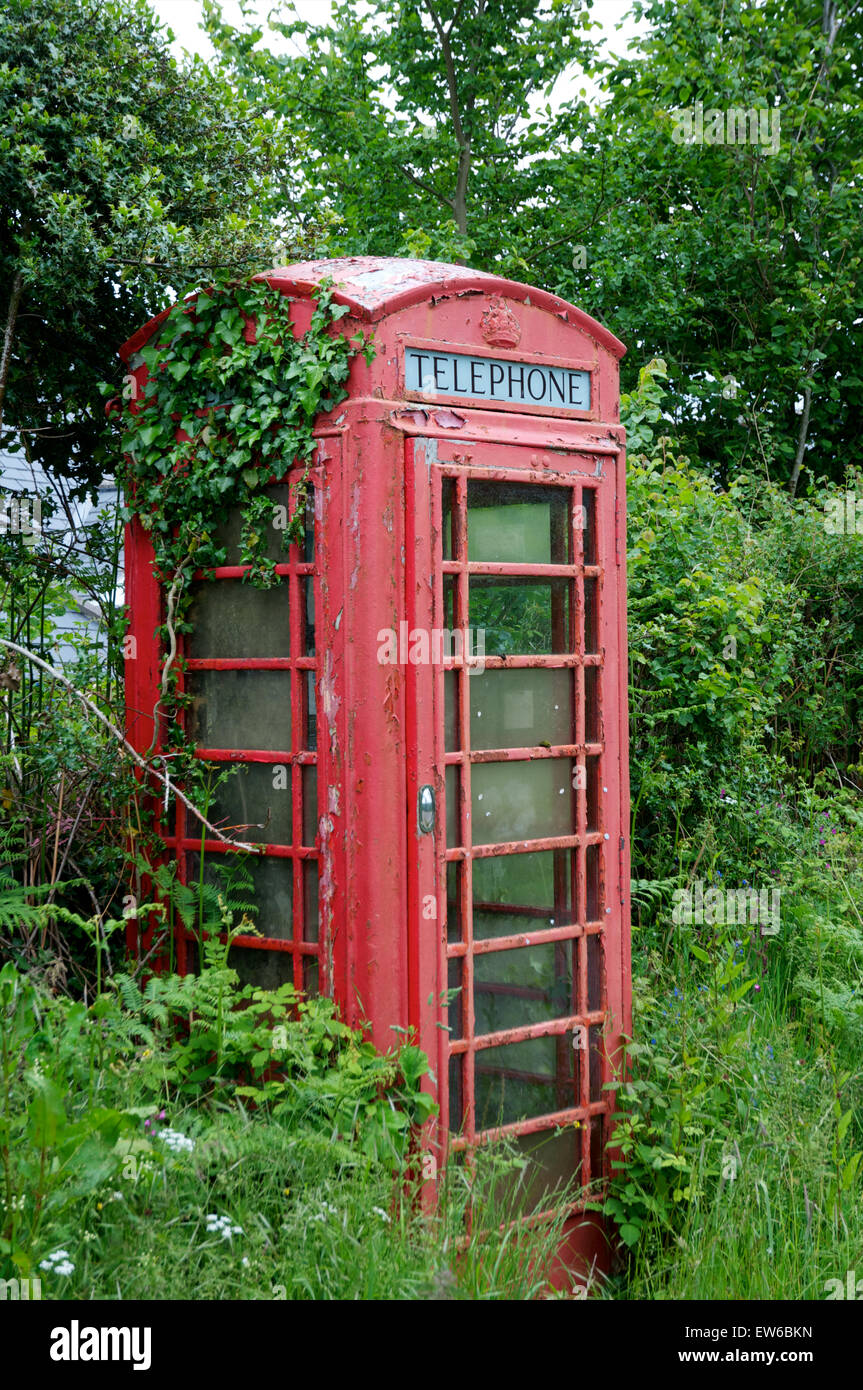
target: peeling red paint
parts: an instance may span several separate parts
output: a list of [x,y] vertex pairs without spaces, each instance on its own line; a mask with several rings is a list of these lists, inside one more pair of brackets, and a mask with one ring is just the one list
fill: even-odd
[[433,417],[435,423],[443,428],[461,428],[466,424],[466,418],[462,415],[450,410],[440,410],[434,412]]
[[321,705],[326,721],[332,732],[334,728],[341,700],[336,691],[333,669],[333,651],[327,650],[324,655],[323,671],[320,680]]

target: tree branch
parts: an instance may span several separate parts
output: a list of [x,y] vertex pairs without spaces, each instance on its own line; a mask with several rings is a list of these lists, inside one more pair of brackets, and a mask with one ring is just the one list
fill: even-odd
[[421,178],[413,174],[406,166],[399,164],[398,167],[401,173],[416,186],[429,193],[439,202],[454,212],[455,208],[454,200],[441,193],[432,185]]
[[11,362],[12,350],[16,322],[23,291],[23,278],[19,269],[15,274],[12,285],[3,340],[2,355],[0,355],[0,422],[2,422],[5,397],[8,375]]
[[795,495],[803,461],[809,426],[812,391],[811,386],[807,385],[804,389],[804,405],[798,435],[798,442],[794,465],[789,485],[791,496]]
[[101,710],[62,673],[29,650],[5,638],[0,638],[0,645],[15,652],[44,671],[53,679],[61,684],[81,702],[90,713],[96,717],[139,767],[148,774],[158,779],[168,792],[172,791],[201,824],[217,838],[235,848],[261,854],[261,846],[232,840],[208,822],[181,790],[170,782],[170,778],[159,771],[138,754],[119,729],[103,714]]

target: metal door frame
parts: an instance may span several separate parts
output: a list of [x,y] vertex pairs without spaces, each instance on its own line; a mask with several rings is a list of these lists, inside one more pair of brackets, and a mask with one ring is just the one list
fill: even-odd
[[[414,437],[406,441],[406,614],[409,627],[432,629],[444,626],[443,574],[465,573],[465,582],[455,584],[459,595],[456,628],[468,628],[467,576],[473,572],[568,577],[576,603],[570,618],[575,636],[568,653],[543,657],[485,658],[486,669],[525,667],[574,668],[576,677],[574,744],[470,753],[470,702],[459,699],[459,753],[444,752],[444,670],[460,668],[457,658],[432,667],[405,667],[408,834],[408,989],[410,1029],[431,1060],[440,1112],[435,1139],[439,1155],[470,1149],[498,1135],[530,1135],[572,1124],[581,1128],[581,1182],[586,1186],[604,1171],[605,1118],[613,1106],[613,1092],[602,1089],[616,1073],[622,1035],[630,1030],[627,666],[626,650],[623,450],[615,440],[596,448],[595,438],[537,452],[527,444]],[[575,849],[578,911],[575,923],[530,933],[530,945],[602,935],[604,951],[600,1010],[587,1010],[587,946],[577,947],[576,1014],[483,1036],[479,1047],[473,1032],[471,905],[473,860],[492,853]],[[571,488],[574,514],[585,488],[594,492],[596,563],[584,565],[583,536],[574,531],[571,565],[480,564],[442,557],[442,480],[452,476],[460,506],[464,509],[469,478]],[[473,846],[466,826],[471,805],[470,768],[477,762],[569,757],[578,762],[600,755],[599,829],[586,831],[586,789],[575,796],[576,824],[572,835],[514,843]],[[474,1124],[473,1057],[487,1047],[543,1036],[565,1037],[576,1027],[593,1027],[603,1025],[594,1077],[589,1053],[579,1070],[577,1103],[552,1112],[477,1132]],[[444,1005],[448,960],[460,956],[466,960],[464,986],[467,1008],[466,1037],[451,1042]],[[463,941],[447,944],[447,862],[463,861],[467,932]],[[455,1136],[449,1130],[449,1059],[466,1054],[465,1132]],[[460,849],[446,849],[445,768],[461,763]],[[595,579],[598,598],[598,655],[586,657],[578,652],[584,634],[584,579]],[[585,862],[589,845],[598,845],[600,917],[587,924]],[[600,726],[589,742],[585,730],[584,672],[592,667],[606,673],[596,678]],[[434,835],[420,833],[415,814],[422,786],[434,787],[437,809]],[[528,943],[525,933],[483,944],[480,951]],[[457,676],[467,690],[468,671]]]

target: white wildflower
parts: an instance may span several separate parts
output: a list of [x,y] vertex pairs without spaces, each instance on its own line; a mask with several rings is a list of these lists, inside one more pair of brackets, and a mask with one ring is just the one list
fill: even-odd
[[173,1153],[188,1152],[194,1151],[196,1141],[170,1128],[166,1128],[158,1132],[158,1138],[162,1140]]
[[244,1235],[242,1227],[238,1225],[232,1225],[230,1217],[211,1213],[205,1217],[207,1234],[216,1234],[229,1241],[233,1235]]

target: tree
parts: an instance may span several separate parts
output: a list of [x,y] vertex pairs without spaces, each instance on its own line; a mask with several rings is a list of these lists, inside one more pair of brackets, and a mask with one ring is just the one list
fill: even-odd
[[257,270],[271,263],[272,232],[259,203],[283,151],[278,128],[198,59],[181,67],[169,53],[167,37],[142,0],[10,0],[0,15],[0,333],[0,444],[20,437],[27,451],[51,473],[71,478],[83,490],[112,468],[99,381],[118,375],[117,347],[183,287],[217,265]]
[[[756,6],[733,0],[718,6],[698,0],[654,0],[634,7],[653,24],[641,55],[607,66],[608,99],[583,137],[579,172],[590,188],[590,167],[607,166],[605,210],[591,241],[580,301],[639,351],[667,359],[678,430],[688,448],[723,485],[740,470],[753,469],[796,487],[804,465],[811,475],[841,478],[848,463],[860,457],[858,423],[862,411],[859,187],[863,163],[863,102],[856,77],[863,51],[860,5],[817,0],[768,0]],[[679,113],[701,102],[705,115],[702,142],[678,143]],[[730,116],[755,109],[777,139],[753,141],[752,124]],[[560,272],[549,255],[541,255],[536,266],[562,288]],[[711,110],[725,119],[721,142],[709,143],[720,131],[706,122]]]
[[284,197],[291,191],[310,217],[325,209],[334,216],[329,246],[334,253],[419,254],[517,267],[525,234],[516,216],[546,197],[545,160],[553,139],[554,117],[548,100],[560,76],[594,61],[586,0],[556,0],[542,6],[531,0],[335,0],[329,24],[271,18],[272,28],[290,39],[297,54],[277,55],[261,44],[262,27],[238,30],[222,21],[216,0],[205,0],[208,34],[243,85],[292,122],[298,133]]
[[[632,349],[622,365],[624,388],[632,389],[643,361],[660,356],[668,362],[671,406],[683,447],[723,486],[739,472],[756,470],[797,488],[802,473],[837,478],[860,453],[857,422],[862,413],[859,214],[863,109],[858,83],[863,7],[855,0],[724,0],[636,0],[633,11],[652,25],[636,56],[600,61],[590,38],[588,10],[575,1],[487,0],[339,0],[327,26],[275,21],[273,26],[307,51],[275,57],[261,45],[262,28],[241,33],[224,24],[209,0],[208,31],[237,76],[299,128],[289,182],[304,216],[327,209],[330,254],[432,254],[538,283],[574,300],[610,327]],[[751,140],[752,120],[734,121],[731,143],[677,143],[678,112],[698,104],[721,112],[738,111],[773,120],[778,141]],[[603,79],[602,99],[589,105],[577,88],[581,71]]]

